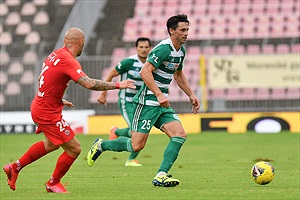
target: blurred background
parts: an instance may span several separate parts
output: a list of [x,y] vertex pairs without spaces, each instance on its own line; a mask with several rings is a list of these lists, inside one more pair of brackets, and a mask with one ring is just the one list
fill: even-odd
[[[167,38],[166,22],[169,17],[183,12],[189,16],[190,26],[188,41],[185,45],[187,54],[184,64],[184,70],[191,86],[203,103],[201,112],[300,111],[300,63],[299,58],[300,46],[299,42],[300,28],[300,0],[102,0],[96,1],[82,0],[0,0],[0,43],[1,47],[0,58],[0,111],[29,111],[31,102],[37,90],[37,78],[40,72],[43,60],[55,49],[63,46],[63,38],[67,29],[73,26],[81,28],[86,33],[86,40],[83,54],[78,59],[86,73],[93,78],[104,79],[110,69],[127,56],[135,53],[134,43],[138,36],[148,37],[152,40],[153,46],[163,39]],[[101,106],[96,102],[99,92],[87,90],[71,82],[64,97],[73,102],[78,110],[83,109],[92,109],[97,114],[105,115],[112,114],[119,114],[117,90],[108,92],[108,106]],[[191,113],[191,108],[189,100],[183,92],[172,82],[169,99],[173,108],[179,113]]]

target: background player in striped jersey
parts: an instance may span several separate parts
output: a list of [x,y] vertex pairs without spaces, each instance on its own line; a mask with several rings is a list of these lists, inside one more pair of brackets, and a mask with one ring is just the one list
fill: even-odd
[[174,110],[170,107],[170,103],[167,97],[170,84],[174,77],[178,85],[185,93],[189,98],[192,105],[192,110],[195,114],[199,111],[200,105],[199,101],[190,87],[186,78],[182,70],[183,66],[183,61],[185,57],[185,50],[183,46],[187,39],[189,28],[189,22],[185,14],[169,17],[167,24],[167,29],[170,37],[162,41],[157,45],[153,49],[150,53],[145,64],[140,73],[144,83],[137,94],[134,98],[134,102],[135,112],[131,123],[132,139],[124,139],[118,138],[115,140],[105,141],[100,138],[96,139],[87,156],[87,161],[89,166],[93,165],[95,161],[102,152],[107,150],[114,151],[125,151],[134,152],[139,151],[144,148],[150,131],[153,126],[158,128],[165,132],[170,139],[169,143],[166,148],[163,155],[163,159],[156,175],[152,181],[153,186],[172,187],[179,184],[179,180],[171,177],[167,174],[176,160],[180,150],[186,139],[186,134],[178,117]]
[[[120,136],[131,137],[130,127],[133,110],[132,101],[133,103],[133,98],[143,84],[143,81],[139,73],[142,67],[146,61],[148,55],[151,49],[151,42],[149,38],[139,37],[136,41],[135,45],[137,53],[126,58],[121,61],[118,65],[111,69],[105,80],[108,82],[112,81],[113,77],[120,76],[121,80],[125,80],[129,79],[135,81],[136,89],[127,89],[119,91],[119,97],[118,104],[122,115],[128,126],[129,127],[120,129],[114,126],[111,129],[109,138],[110,140],[115,139]],[[142,166],[136,159],[139,152],[132,152],[129,157],[124,166]],[[98,98],[98,102],[101,104],[106,104],[106,97],[107,91],[102,91],[101,95]]]

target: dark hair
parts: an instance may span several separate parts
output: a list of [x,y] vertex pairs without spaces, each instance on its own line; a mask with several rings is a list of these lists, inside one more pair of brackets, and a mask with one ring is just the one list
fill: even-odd
[[177,26],[178,28],[178,23],[181,22],[185,22],[189,23],[188,18],[189,17],[185,14],[180,14],[173,16],[168,19],[167,24],[167,30],[170,36],[171,34],[169,30],[169,28],[173,28],[171,29],[176,30]]
[[136,40],[135,47],[137,47],[139,42],[142,41],[148,41],[150,48],[151,46],[151,42],[149,38],[144,37],[140,37]]

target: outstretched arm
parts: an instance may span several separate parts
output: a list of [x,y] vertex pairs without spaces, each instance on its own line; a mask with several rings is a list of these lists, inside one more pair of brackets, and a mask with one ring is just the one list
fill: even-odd
[[[111,82],[111,80],[115,77],[119,75],[118,71],[114,68],[113,67],[107,76],[105,80],[107,82]],[[102,91],[100,95],[98,97],[97,101],[101,104],[105,105],[106,103],[106,97],[107,91],[105,90],[106,91]]]
[[177,70],[174,75],[174,79],[175,79],[178,85],[185,93],[189,98],[191,103],[192,103],[192,112],[196,114],[199,111],[200,107],[200,103],[198,99],[195,95],[193,91],[190,87],[186,78],[182,70]]
[[137,87],[134,85],[135,81],[131,80],[126,80],[119,82],[109,82],[103,81],[96,79],[92,79],[87,76],[83,76],[76,82],[79,84],[88,89],[93,90],[101,91],[106,90],[122,89],[129,88],[134,89]]

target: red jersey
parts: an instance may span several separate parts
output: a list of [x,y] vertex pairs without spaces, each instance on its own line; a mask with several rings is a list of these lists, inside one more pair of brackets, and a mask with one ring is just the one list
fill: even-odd
[[31,104],[31,114],[34,122],[41,124],[51,124],[55,123],[62,118],[61,114],[64,106],[62,102],[62,98],[70,80],[77,82],[79,78],[86,75],[82,70],[80,63],[73,57],[66,47],[61,47],[63,48],[58,49],[53,52],[45,59],[41,73],[39,77],[39,84],[37,93]]

